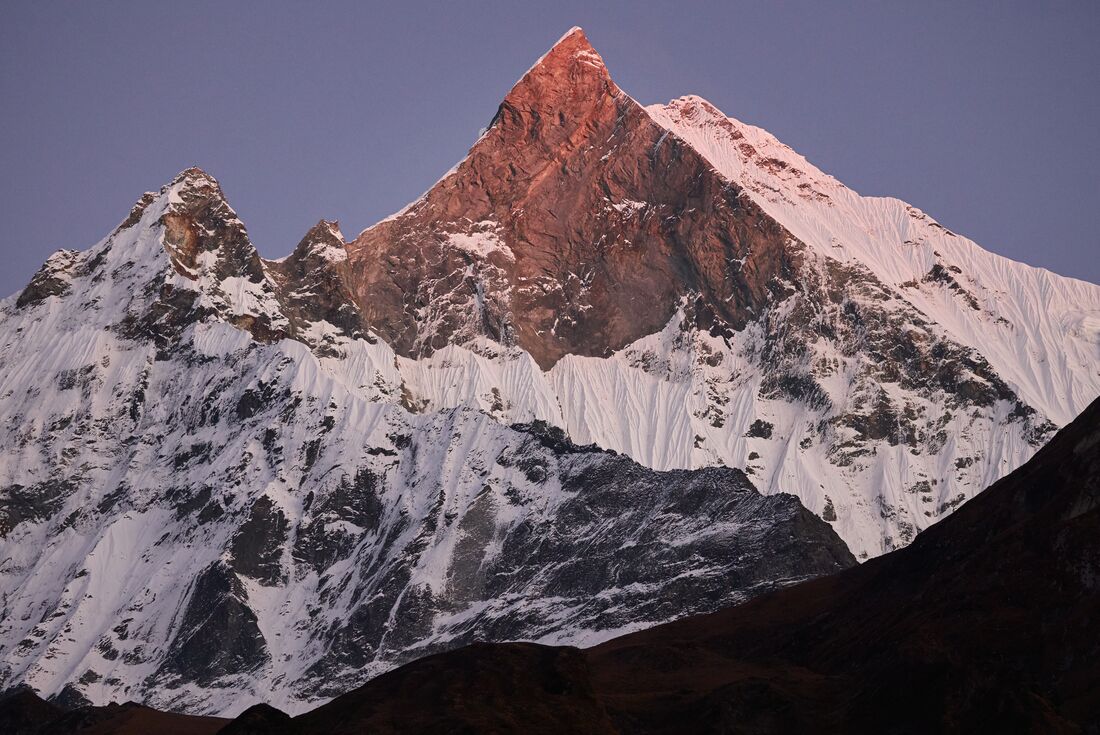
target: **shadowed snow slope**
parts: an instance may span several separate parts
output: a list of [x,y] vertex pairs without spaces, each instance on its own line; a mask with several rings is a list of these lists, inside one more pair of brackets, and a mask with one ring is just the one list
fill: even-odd
[[845,572],[794,586],[733,608],[647,629],[582,651],[525,644],[476,645],[413,662],[286,724],[287,735],[369,732],[682,733],[850,733],[1093,732],[1100,724],[1100,597],[1097,593],[1100,543],[1100,404],[1098,400],[1025,465],[975,498],[909,546]]

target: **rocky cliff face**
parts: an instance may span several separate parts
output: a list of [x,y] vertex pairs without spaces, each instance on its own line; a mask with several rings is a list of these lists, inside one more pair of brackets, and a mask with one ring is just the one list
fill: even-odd
[[525,350],[545,371],[566,355],[606,356],[666,326],[685,297],[698,304],[699,323],[739,330],[767,305],[788,295],[801,248],[733,184],[715,175],[705,158],[655,122],[641,106],[619,89],[581,31],[569,33],[519,81],[502,103],[489,128],[458,167],[404,213],[364,232],[348,246],[347,276],[370,327],[401,355],[421,358],[449,344],[481,336]]
[[465,160],[408,208],[346,242],[335,223],[321,221],[284,260],[262,260],[213,177],[190,168],[159,192],[144,195],[114,233],[86,252],[57,252],[20,295],[0,302],[0,659],[4,680],[92,699],[147,697],[164,706],[224,709],[253,697],[294,709],[406,658],[480,637],[579,642],[728,603],[769,587],[852,563],[829,526],[862,558],[895,548],[1012,468],[1099,391],[1100,288],[997,258],[900,201],[860,197],[757,128],[727,118],[698,97],[644,109],[616,87],[582,32],[574,29],[522,77]]

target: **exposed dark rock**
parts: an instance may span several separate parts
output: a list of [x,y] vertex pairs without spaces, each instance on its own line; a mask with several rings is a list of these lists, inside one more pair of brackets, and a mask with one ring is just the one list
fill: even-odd
[[248,606],[246,593],[240,581],[227,565],[219,562],[212,565],[195,580],[179,629],[159,673],[168,682],[178,679],[209,686],[219,677],[253,671],[268,660],[267,647],[254,613]]
[[50,517],[60,509],[64,499],[73,489],[73,482],[68,479],[63,480],[46,480],[29,488],[16,484],[0,489],[0,538],[5,536],[17,525],[22,522],[43,520]]
[[75,262],[78,255],[75,251],[59,251],[52,256],[32,278],[31,283],[20,293],[15,305],[20,309],[37,304],[52,296],[62,296],[68,292],[70,287],[70,270]]
[[774,427],[771,423],[760,419],[755,419],[745,434],[746,437],[751,437],[767,439],[771,438]]
[[605,452],[594,444],[582,445],[575,444],[561,428],[549,424],[541,419],[527,424],[512,424],[513,429],[529,434],[535,438],[541,446],[558,453]]
[[368,469],[362,468],[351,478],[345,476],[331,491],[315,502],[311,502],[307,519],[299,526],[292,552],[295,560],[310,565],[319,572],[324,570],[340,559],[346,558],[359,540],[342,530],[328,528],[328,524],[339,521],[349,523],[368,532],[378,531],[383,509],[379,495],[380,489],[379,478]]
[[134,341],[151,341],[159,347],[164,348],[176,341],[184,329],[192,323],[213,315],[213,311],[195,306],[199,299],[199,294],[195,291],[187,289],[176,289],[167,284],[158,284],[151,282],[147,289],[147,295],[155,299],[148,309],[140,313],[129,312],[114,329],[119,335]]
[[238,419],[243,421],[256,415],[273,402],[276,396],[271,384],[261,381],[257,389],[248,388],[238,399],[235,409],[235,414]]
[[230,551],[231,555],[230,566],[239,574],[257,579],[263,584],[272,586],[286,579],[282,564],[283,549],[287,538],[288,522],[285,515],[268,496],[262,496],[253,503],[247,520],[239,527],[231,542]]
[[941,263],[935,263],[922,280],[928,283],[940,283],[959,295],[971,309],[979,311],[981,308],[975,297],[956,280],[952,273],[959,274],[962,270],[953,266],[946,268]]
[[92,705],[91,701],[85,696],[72,684],[67,684],[54,696],[49,700],[64,710],[71,710]]
[[208,506],[212,497],[212,489],[206,485],[199,488],[182,487],[170,488],[166,493],[166,500],[174,507],[176,519],[181,519],[199,511]]

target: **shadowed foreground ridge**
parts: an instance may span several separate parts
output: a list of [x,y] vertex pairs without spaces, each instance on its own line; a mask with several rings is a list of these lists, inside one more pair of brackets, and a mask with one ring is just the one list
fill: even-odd
[[1100,716],[1100,401],[1095,402],[1030,461],[903,549],[848,571],[793,587],[718,613],[687,619],[619,638],[587,651],[522,644],[477,645],[413,662],[294,720],[296,733],[400,732],[734,732],[1098,732]]
[[104,706],[67,708],[62,703],[46,701],[28,687],[19,687],[0,694],[0,733],[7,735],[68,735],[73,732],[89,735],[213,735],[225,726],[226,720],[214,717],[194,716],[163,712],[132,702]]

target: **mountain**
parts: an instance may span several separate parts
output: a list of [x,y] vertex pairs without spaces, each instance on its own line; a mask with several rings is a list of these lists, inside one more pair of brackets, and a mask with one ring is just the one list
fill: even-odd
[[141,198],[115,231],[88,251],[55,253],[20,294],[0,302],[0,685],[24,683],[67,702],[137,699],[159,707],[234,714],[257,700],[296,712],[411,658],[481,639],[591,644],[623,632],[732,604],[792,582],[836,571],[863,559],[896,548],[1020,463],[1100,391],[1100,288],[993,256],[902,202],[857,196],[763,132],[723,116],[698,97],[646,109],[619,89],[581,31],[574,28],[519,80],[468,155],[415,203],[348,241],[334,222],[320,221],[285,259],[261,259],[216,179],[195,168]]
[[57,254],[19,297],[0,305],[0,416],[5,430],[0,490],[0,686],[22,683],[69,704],[133,700],[174,710],[236,713],[252,702],[269,701],[291,712],[336,695],[409,658],[483,639],[591,643],[633,629],[729,604],[795,581],[852,566],[856,561],[834,530],[789,495],[762,496],[738,468],[655,471],[614,452],[573,443],[560,429],[539,421],[509,426],[472,407],[410,413],[411,395],[392,362],[384,375],[372,366],[384,344],[368,331],[333,346],[318,335],[350,313],[340,302],[338,230],[324,222],[306,237],[293,256],[275,265],[260,260],[214,179],[190,169],[156,195],[144,197],[113,234],[87,252]]
[[645,109],[618,88],[580,29],[573,29],[517,83],[466,158],[415,203],[347,243],[343,277],[366,326],[396,352],[409,390],[427,410],[474,404],[508,422],[542,420],[564,429],[574,440],[614,449],[658,470],[720,465],[746,468],[764,492],[792,492],[833,526],[863,559],[897,547],[1020,463],[1100,392],[1100,288],[993,256],[898,200],[861,197],[818,170],[765,132],[726,117],[697,97]]
[[790,587],[723,611],[653,627],[583,651],[521,643],[477,645],[422,659],[381,676],[284,726],[287,734],[378,732],[778,733],[1095,732],[1100,726],[1100,456],[1100,403],[1098,399],[1026,464],[920,536],[907,547],[838,574]]

